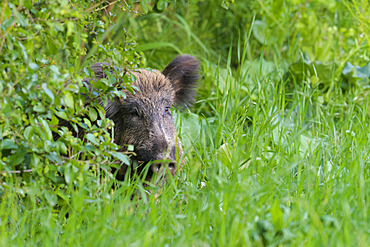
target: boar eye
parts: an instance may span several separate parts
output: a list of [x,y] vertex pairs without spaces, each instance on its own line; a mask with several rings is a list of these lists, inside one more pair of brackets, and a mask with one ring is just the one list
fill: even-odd
[[165,107],[165,113],[170,113],[170,107]]
[[130,109],[130,111],[129,111],[131,115],[135,116],[139,116],[139,114],[137,110],[138,109],[132,108],[134,109]]

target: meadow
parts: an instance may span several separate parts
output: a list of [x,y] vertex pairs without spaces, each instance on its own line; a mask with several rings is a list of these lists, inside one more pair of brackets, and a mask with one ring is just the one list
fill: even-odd
[[[68,57],[62,54],[47,40],[47,48],[37,46],[45,41],[32,29],[16,30],[6,18],[15,18],[15,23],[26,21],[28,26],[37,25],[36,19],[30,20],[21,5],[32,11],[27,1],[20,1],[19,6],[4,2],[0,19],[1,71],[1,139],[0,220],[0,246],[370,246],[369,200],[370,192],[370,46],[369,1],[280,1],[189,1],[154,1],[149,9],[134,3],[131,10],[120,15],[122,9],[116,9],[117,19],[99,15],[103,24],[94,20],[102,38],[90,41],[87,33],[73,34],[67,20],[59,41],[69,50]],[[88,130],[102,133],[104,147],[98,147],[86,157],[101,157],[103,171],[87,169],[84,161],[69,161],[65,169],[55,168],[56,153],[62,146],[50,144],[50,150],[42,144],[33,146],[23,140],[33,133],[42,136],[36,129],[23,133],[22,126],[34,124],[31,120],[24,120],[23,114],[31,114],[21,99],[17,109],[23,122],[13,122],[5,105],[20,95],[17,84],[39,93],[40,87],[33,86],[31,71],[48,85],[41,95],[42,99],[41,106],[32,98],[29,105],[41,120],[34,119],[35,125],[53,129],[52,107],[57,104],[57,95],[70,75],[83,77],[82,68],[98,57],[111,58],[114,62],[128,61],[135,66],[162,69],[178,53],[196,55],[201,62],[201,76],[196,102],[192,108],[181,111],[173,109],[175,122],[185,153],[183,169],[163,187],[143,188],[140,181],[126,180],[112,191],[113,178],[104,172],[107,165],[105,148],[113,148],[105,142],[106,135],[93,127]],[[68,87],[71,93],[63,96],[60,104],[69,105],[68,99],[77,104],[76,88]],[[20,164],[28,164],[35,172],[16,174],[8,172],[18,168]],[[45,62],[32,49],[50,49],[44,54],[55,62]],[[18,37],[25,32],[33,33],[31,45]],[[86,38],[87,52],[75,46],[81,41],[79,35]],[[135,45],[126,49],[116,47],[131,40],[135,40]],[[73,1],[53,1],[68,10]],[[29,158],[20,159],[16,149],[30,154]],[[17,67],[19,76],[8,72]],[[63,183],[56,178],[62,173],[65,177]],[[123,38],[123,27],[131,32]],[[15,39],[5,38],[5,33],[14,35]],[[67,117],[81,110],[76,107]],[[22,85],[24,77],[30,83]],[[34,153],[47,158],[35,158]],[[63,27],[48,25],[50,29]],[[62,18],[66,12],[59,11]]]

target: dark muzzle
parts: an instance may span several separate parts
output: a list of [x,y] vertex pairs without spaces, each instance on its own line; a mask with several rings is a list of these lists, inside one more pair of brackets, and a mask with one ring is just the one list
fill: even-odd
[[175,176],[177,168],[176,163],[176,161],[170,160],[168,161],[170,162],[158,162],[152,163],[150,168],[152,172],[158,174],[165,173],[166,171],[167,168],[168,170],[172,176]]

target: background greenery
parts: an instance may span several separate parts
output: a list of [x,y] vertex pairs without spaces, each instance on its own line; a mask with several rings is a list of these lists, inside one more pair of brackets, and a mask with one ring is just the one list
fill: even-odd
[[[1,2],[0,30],[0,245],[5,246],[39,245],[43,246],[74,245],[109,246],[113,245],[150,246],[179,245],[207,246],[211,245],[264,246],[290,245],[311,246],[368,246],[370,233],[369,214],[369,177],[370,147],[369,143],[370,11],[369,1],[311,1],[289,0],[267,1],[78,1],[56,0],[47,2],[30,0],[6,1]],[[81,80],[92,75],[87,66],[97,61],[109,61],[125,70],[141,67],[163,68],[179,53],[195,54],[202,62],[202,75],[195,107],[183,113],[175,112],[176,125],[186,150],[184,169],[162,188],[150,187],[148,194],[139,181],[126,181],[111,189],[115,182],[109,171],[116,163],[128,162],[126,154],[117,153],[109,133],[112,123],[104,117],[104,111],[94,102],[86,108],[80,93],[86,93]],[[104,99],[117,95],[117,76],[122,76],[128,89],[131,78],[118,73],[95,84]],[[59,117],[85,129],[87,134],[82,141],[65,128],[56,129]],[[53,130],[62,137],[53,142]],[[90,122],[99,118],[95,125]]]

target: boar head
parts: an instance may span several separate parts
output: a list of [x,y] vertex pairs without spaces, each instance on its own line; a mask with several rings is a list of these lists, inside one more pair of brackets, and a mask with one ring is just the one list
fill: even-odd
[[[154,174],[167,169],[174,176],[178,167],[176,163],[176,154],[180,157],[183,153],[182,146],[177,136],[173,118],[171,114],[171,107],[183,108],[191,105],[194,100],[195,90],[198,78],[199,64],[197,59],[188,55],[182,55],[175,58],[162,72],[154,70],[148,70],[142,69],[129,72],[137,78],[133,83],[135,93],[131,93],[123,89],[126,98],[116,98],[105,106],[106,117],[110,119],[115,123],[114,132],[114,140],[116,144],[120,146],[120,151],[126,151],[128,144],[134,146],[134,153],[137,155],[130,158],[140,165],[135,169],[130,169],[132,173],[141,173],[146,164],[151,163],[146,175],[146,180],[150,180]],[[98,63],[91,66],[97,79],[106,77],[103,71],[106,64]],[[123,181],[128,170],[127,166],[123,165],[117,173],[116,178]]]

